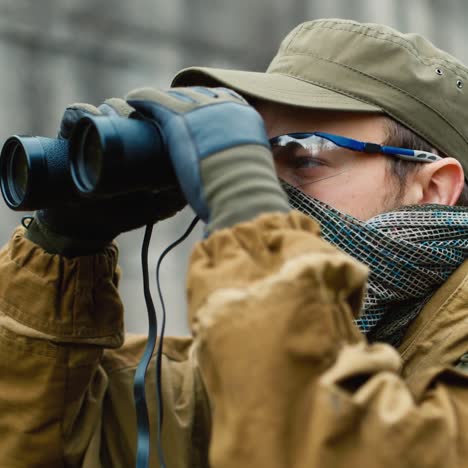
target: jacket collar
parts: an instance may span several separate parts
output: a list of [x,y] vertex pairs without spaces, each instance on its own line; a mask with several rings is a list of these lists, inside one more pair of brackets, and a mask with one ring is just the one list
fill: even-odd
[[468,351],[468,260],[466,260],[435,293],[411,325],[406,334],[403,342],[399,349],[403,360],[402,376],[408,378],[412,375],[416,375],[421,371],[434,366],[449,366],[456,362],[462,355]]

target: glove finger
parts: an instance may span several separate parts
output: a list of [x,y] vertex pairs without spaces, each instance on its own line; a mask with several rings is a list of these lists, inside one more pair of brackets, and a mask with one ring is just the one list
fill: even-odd
[[182,99],[190,99],[194,104],[191,108],[226,102],[233,102],[245,104],[249,103],[241,96],[233,90],[223,87],[219,87],[213,88],[201,86],[194,86],[192,87],[186,87],[172,88],[167,91],[167,93],[172,95],[177,98]]
[[198,87],[191,88],[172,88],[166,91],[149,88],[143,88],[130,92],[126,99],[128,103],[138,112],[147,117],[156,120],[162,127],[176,114],[185,114],[198,108],[206,106],[224,103],[231,102],[241,105],[246,105],[243,99],[229,90]]
[[82,117],[92,115],[101,115],[101,111],[99,109],[92,105],[84,103],[75,103],[66,108],[61,120],[58,135],[59,138],[65,139],[69,138],[75,125]]
[[197,92],[203,94],[216,98],[220,101],[237,101],[244,104],[248,104],[248,102],[239,94],[235,91],[231,89],[224,87],[207,88],[207,87],[196,86],[186,89],[192,89]]
[[142,88],[130,92],[126,98],[128,104],[144,115],[157,121],[162,124],[176,114],[182,114],[189,111],[199,103],[194,99],[181,93],[174,93],[152,88]]
[[104,114],[110,116],[124,117],[127,118],[135,110],[130,106],[129,106],[125,100],[120,98],[110,98],[106,100],[105,99],[104,103],[99,106],[99,110]]

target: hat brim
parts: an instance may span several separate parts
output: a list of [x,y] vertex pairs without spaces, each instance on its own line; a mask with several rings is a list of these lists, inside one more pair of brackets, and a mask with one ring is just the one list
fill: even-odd
[[343,111],[383,113],[382,109],[378,107],[311,83],[287,75],[275,73],[265,73],[202,67],[192,67],[180,71],[174,78],[172,84],[174,86],[224,86],[232,89],[248,97],[258,98],[278,103],[315,109]]

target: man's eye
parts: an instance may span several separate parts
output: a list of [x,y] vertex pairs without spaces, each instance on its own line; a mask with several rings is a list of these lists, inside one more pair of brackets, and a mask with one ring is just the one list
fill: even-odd
[[298,145],[289,145],[285,147],[279,146],[273,146],[272,150],[275,161],[284,165],[286,165],[292,168],[303,168],[314,167],[324,165],[324,161],[316,155],[313,156],[301,147]]
[[317,167],[323,165],[323,161],[320,160],[316,158],[304,156],[296,156],[296,157],[292,159],[291,164],[293,167],[298,169],[303,168],[310,168]]

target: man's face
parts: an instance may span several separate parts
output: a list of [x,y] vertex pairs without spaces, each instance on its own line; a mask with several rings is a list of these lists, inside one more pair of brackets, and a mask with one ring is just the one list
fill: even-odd
[[[398,195],[397,185],[389,173],[387,157],[380,155],[368,154],[346,150],[329,156],[327,160],[316,163],[307,164],[307,160],[296,167],[278,158],[274,161],[279,177],[307,194],[324,202],[343,212],[362,220],[366,220],[380,213],[388,211],[401,205]],[[285,134],[297,132],[314,132],[318,131],[330,133],[368,142],[383,143],[386,137],[385,127],[386,117],[376,114],[308,110],[263,102],[259,102],[255,106],[264,119],[269,138]]]

